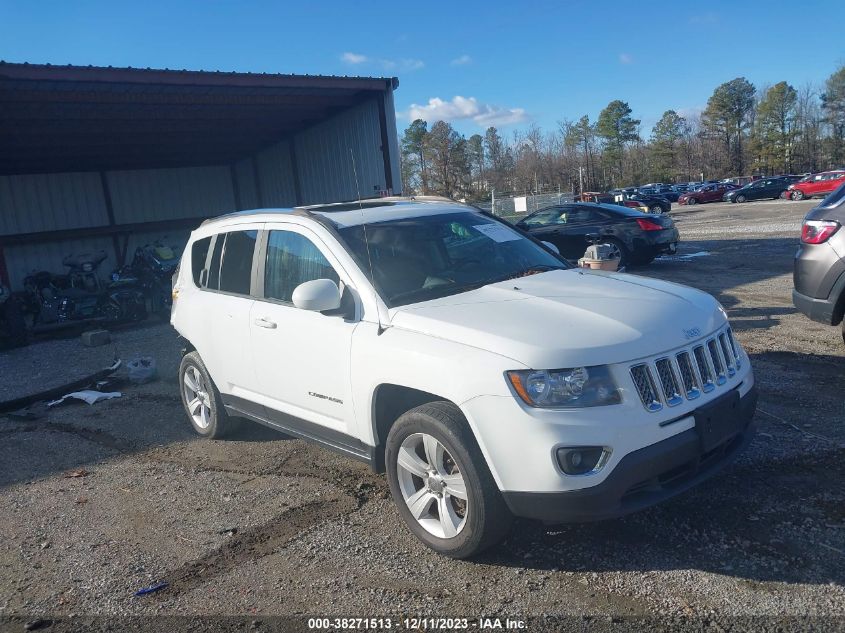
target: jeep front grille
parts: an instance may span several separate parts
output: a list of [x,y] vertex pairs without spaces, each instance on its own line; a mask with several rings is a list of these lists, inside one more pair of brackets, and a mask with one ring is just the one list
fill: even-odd
[[680,372],[681,381],[685,394],[688,399],[693,399],[698,397],[700,393],[698,382],[689,352],[685,351],[677,354],[676,359]]
[[655,364],[665,400],[669,406],[677,406],[683,402],[683,398],[681,395],[679,385],[671,362],[669,358],[661,358],[655,362]]
[[726,384],[729,378],[735,376],[741,365],[741,351],[734,339],[730,328],[726,328],[698,344],[652,360],[631,366],[630,373],[641,401],[647,410],[652,412],[659,411],[665,405],[671,407],[681,404],[684,400],[691,400]]
[[643,364],[631,367],[631,374],[635,385],[641,400],[645,407],[650,411],[657,411],[661,409],[662,405],[648,365]]

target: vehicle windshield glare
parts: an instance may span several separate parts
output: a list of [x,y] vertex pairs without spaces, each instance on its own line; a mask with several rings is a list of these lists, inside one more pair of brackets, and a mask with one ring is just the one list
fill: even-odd
[[366,225],[366,237],[369,243],[368,253],[364,225],[343,228],[338,231],[361,268],[370,278],[370,260],[372,264],[372,281],[383,300],[391,308],[461,293],[504,280],[552,270],[570,268],[568,264],[509,226],[475,212],[458,212],[385,221]]

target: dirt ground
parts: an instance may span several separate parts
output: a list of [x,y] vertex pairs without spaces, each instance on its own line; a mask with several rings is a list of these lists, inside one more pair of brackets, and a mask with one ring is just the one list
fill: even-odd
[[[175,335],[167,324],[113,333],[114,346],[87,350],[75,339],[46,341],[0,354],[0,400],[20,395],[105,366],[114,355],[152,354],[159,363],[160,381],[124,388],[122,398],[89,406],[81,403],[54,408],[36,420],[0,419],[0,629],[23,631],[23,623],[41,617],[43,630],[64,630],[75,616],[100,615],[96,629],[127,615],[248,616],[232,630],[262,629],[276,616],[451,616],[571,617],[568,622],[632,622],[624,617],[657,616],[729,623],[740,617],[749,626],[765,629],[796,615],[815,630],[845,627],[845,351],[840,330],[815,324],[796,312],[791,304],[791,270],[801,219],[813,203],[781,201],[677,207],[672,211],[682,237],[679,253],[632,272],[687,284],[713,293],[728,310],[737,337],[750,354],[759,388],[758,437],[739,461],[711,481],[663,505],[620,520],[553,528],[521,521],[504,544],[474,561],[455,562],[430,552],[411,536],[392,505],[384,478],[356,462],[253,425],[230,441],[201,441],[192,436],[180,404],[175,377],[180,354]],[[162,581],[168,588],[139,598],[134,592]]]

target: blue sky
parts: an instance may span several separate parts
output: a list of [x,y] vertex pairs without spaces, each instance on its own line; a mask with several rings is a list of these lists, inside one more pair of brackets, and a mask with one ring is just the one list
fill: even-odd
[[589,114],[592,120],[611,99],[626,100],[643,123],[644,136],[667,108],[686,113],[701,109],[717,84],[743,75],[759,86],[785,80],[798,87],[810,82],[819,84],[845,61],[845,47],[839,31],[845,20],[845,2],[805,0],[799,7],[788,1],[736,1],[545,2],[441,2],[413,3],[352,1],[338,2],[108,1],[46,2],[0,0],[0,59],[17,62],[152,67],[319,74],[399,76],[396,103],[399,129],[405,127],[411,114],[450,119],[459,130],[470,135],[493,123],[506,131],[536,123],[550,130],[558,120]]

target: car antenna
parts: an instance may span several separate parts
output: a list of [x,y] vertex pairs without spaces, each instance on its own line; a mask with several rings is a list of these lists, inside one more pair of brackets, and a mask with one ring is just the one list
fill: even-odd
[[374,291],[375,309],[378,324],[377,335],[381,335],[386,329],[382,324],[378,301],[378,297],[375,290],[374,271],[367,231],[367,225],[364,216],[363,206],[360,192],[360,188],[355,159],[353,149],[349,148],[353,173],[355,181],[358,204],[362,219],[362,225],[364,238],[368,261],[370,276],[370,281]]

